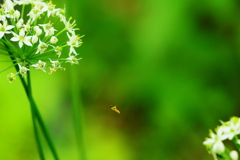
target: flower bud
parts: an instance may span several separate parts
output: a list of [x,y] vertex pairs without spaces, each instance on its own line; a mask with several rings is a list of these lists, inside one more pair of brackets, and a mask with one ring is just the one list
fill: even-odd
[[219,154],[224,152],[225,151],[225,147],[222,141],[216,141],[218,142],[214,143],[212,150],[213,153],[219,153]]
[[14,5],[12,1],[10,0],[6,0],[3,6],[4,7],[6,11],[10,11],[14,9]]
[[230,156],[231,160],[238,160],[238,155],[237,151],[233,150],[230,152]]
[[42,42],[39,40],[39,43],[38,48],[36,54],[40,53],[41,54],[45,52],[47,50],[48,46],[46,43]]
[[52,36],[50,40],[51,45],[52,44],[56,44],[58,41],[57,37],[53,36]]
[[34,26],[34,30],[37,36],[41,35],[42,33],[42,31],[39,26]]
[[12,73],[11,72],[8,76],[7,74],[7,78],[9,81],[9,83],[12,83],[16,78],[16,74]]
[[13,14],[14,18],[18,19],[20,16],[20,12],[17,10],[15,10],[14,15]]
[[23,25],[24,29],[26,32],[30,31],[31,27],[29,23]]
[[16,23],[17,28],[21,28],[23,24],[23,19],[20,19],[17,23],[17,25]]
[[38,37],[35,35],[33,35],[31,39],[32,43],[34,44],[38,41]]

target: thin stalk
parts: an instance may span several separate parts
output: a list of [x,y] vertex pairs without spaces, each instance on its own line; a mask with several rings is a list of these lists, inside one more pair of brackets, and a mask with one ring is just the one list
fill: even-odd
[[35,136],[37,143],[38,150],[40,155],[41,160],[42,160],[46,159],[44,158],[43,147],[42,149],[39,133],[39,131],[37,127],[37,119],[35,111],[33,104],[33,100],[31,87],[30,72],[27,73],[28,89],[28,93],[26,93],[28,96],[29,101],[31,105],[31,109],[32,117],[33,125]]
[[66,29],[65,27],[64,29],[63,29],[56,34],[55,36],[57,37],[62,33],[67,30]]
[[[38,120],[40,128],[41,128],[44,136],[47,141],[48,144],[53,155],[55,159],[55,160],[59,160],[58,156],[53,144],[49,135],[46,127],[40,113],[34,100],[32,96],[31,95],[31,90],[29,90],[27,85],[24,79],[20,75],[20,79],[22,83],[22,84],[27,95],[28,99],[31,99],[31,107],[35,115],[36,120]],[[19,66],[14,63],[15,60],[16,62],[16,59],[14,57],[10,56],[11,60],[13,61],[14,66],[17,72],[18,70],[19,72]],[[6,48],[10,48],[6,45],[5,44]],[[13,53],[9,52],[10,55],[12,55],[12,54]],[[37,130],[36,130],[37,132],[39,131]],[[30,79],[30,76],[29,77]],[[40,155],[41,157],[41,154]]]
[[[2,40],[5,44],[5,46],[9,46],[7,47],[6,48],[10,50],[9,53],[12,52],[10,53],[14,52],[17,53],[16,48],[13,44],[12,46],[12,42],[11,44],[5,36],[4,36]],[[10,48],[8,47],[10,46]],[[12,51],[11,52],[11,50],[12,50]]]
[[[35,102],[33,98],[27,89],[24,87],[25,90],[29,99],[31,96],[31,107],[33,107],[33,109],[39,124],[44,136],[51,151],[55,159],[55,160],[59,160],[57,153],[52,141],[45,125],[42,117]],[[25,82],[26,81],[22,81],[24,82],[23,86],[27,86]]]
[[34,104],[34,109],[36,113],[36,115],[38,119],[39,124],[42,130],[43,134],[45,137],[48,144],[53,155],[55,159],[55,160],[59,160],[59,158],[55,148],[49,134],[45,125],[42,117],[34,101],[33,100]]
[[1,73],[13,67],[13,65],[10,66],[5,69],[1,71],[0,72]]
[[232,140],[236,147],[237,147],[238,151],[240,151],[240,146],[238,142],[236,141],[238,141],[238,137],[236,136],[234,136]]
[[21,15],[21,19],[25,18],[23,17],[25,8],[25,5],[22,6]]
[[72,104],[73,110],[72,108],[73,119],[74,121],[76,138],[78,147],[80,151],[80,159],[83,160],[87,160],[86,155],[84,142],[83,129],[83,108],[81,100],[81,95],[79,95],[80,85],[77,72],[76,66],[71,66],[71,73],[70,71],[71,79],[71,90]]
[[[41,115],[33,98],[33,96],[32,98],[28,90],[27,91],[25,87],[24,88],[27,94],[28,98],[31,97],[31,106],[32,106],[37,119],[41,129],[46,140],[48,145],[49,145],[51,151],[55,159],[55,160],[59,160],[57,153],[52,141],[45,125],[43,119]],[[25,82],[25,80],[23,86],[26,86],[27,86]]]
[[[12,62],[12,60],[8,60],[6,61],[0,61],[1,62]],[[16,61],[15,60],[15,62],[16,62]],[[13,65],[12,64],[12,66],[13,66]]]
[[[28,76],[29,78],[29,86],[27,86],[25,81],[23,77],[20,76],[20,79],[27,95],[27,96],[29,99],[31,105],[32,117],[33,124],[35,137],[36,139],[38,151],[41,159],[44,160],[44,158],[43,149],[42,149],[39,136],[37,126],[36,124],[37,118],[33,108],[32,103],[29,96],[31,95],[31,89],[30,76]],[[13,62],[14,68],[15,66],[16,71],[19,71],[19,66],[14,63],[15,59],[14,57],[10,57]],[[9,53],[11,55],[12,55],[10,51]]]
[[[6,48],[1,45],[0,44],[0,49],[8,52],[10,52],[12,51]],[[6,42],[2,40],[1,42],[0,40],[1,43],[5,43]],[[9,54],[4,54],[7,55]]]
[[[2,55],[8,56],[10,55],[4,53],[0,53]],[[14,57],[12,56],[10,56],[10,57]]]

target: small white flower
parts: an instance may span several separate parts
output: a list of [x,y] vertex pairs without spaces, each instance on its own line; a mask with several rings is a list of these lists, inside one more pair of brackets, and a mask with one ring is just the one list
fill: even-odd
[[14,3],[10,0],[5,0],[4,5],[3,3],[2,8],[6,9],[5,10],[5,12],[8,12],[14,9]]
[[11,73],[8,75],[7,74],[7,78],[9,82],[10,83],[12,83],[15,79],[16,81],[16,78],[17,74]]
[[40,40],[39,39],[39,43],[37,51],[35,54],[39,54],[38,53],[42,54],[43,53],[47,50],[48,46],[48,45]]
[[56,12],[56,14],[60,19],[61,21],[65,22],[66,20],[66,15],[65,17],[66,11],[65,7],[64,9],[61,9]]
[[234,150],[232,150],[229,155],[230,155],[231,160],[238,160],[238,152]]
[[52,4],[52,1],[49,1],[47,4],[48,9],[47,10],[47,14],[49,18],[51,15],[55,15],[56,13],[57,12],[61,9],[55,9],[55,5]]
[[57,71],[57,69],[61,69],[65,70],[65,68],[61,67],[61,63],[58,61],[53,61],[50,59],[49,59],[52,64],[52,69],[50,66],[50,73],[48,74],[52,74],[52,73]]
[[207,138],[203,143],[205,146],[211,150],[211,152],[215,154],[216,153],[222,153],[226,150],[225,149],[224,145],[222,141],[228,138],[227,137],[227,136],[223,134],[223,129],[224,128],[221,127],[217,128],[217,134],[214,134],[210,129],[210,138]]
[[12,25],[8,25],[6,21],[4,21],[2,25],[0,22],[0,38],[1,38],[5,35],[3,34],[7,34],[12,33],[8,30],[10,30],[15,27]]
[[80,37],[74,33],[73,32],[71,37],[67,31],[67,35],[69,39],[69,41],[67,43],[68,46],[70,46],[70,53],[68,54],[74,53],[76,56],[77,54],[74,47],[78,47],[81,46],[82,42],[81,37]]
[[68,62],[72,64],[78,64],[78,60],[83,59],[81,58],[76,58],[75,56],[71,56],[66,59],[67,61],[65,62]]
[[20,12],[17,10],[15,10],[13,17],[14,15],[14,19],[19,19],[20,15]]
[[56,44],[58,41],[57,37],[53,36],[52,36],[50,40],[51,45],[52,44]]
[[234,136],[238,135],[239,133],[240,135],[240,119],[237,117],[233,117],[229,120],[231,121],[226,122],[222,122],[223,125],[222,126],[224,134],[226,135],[229,140],[232,140]]
[[6,21],[6,17],[7,18],[5,14],[2,14],[0,11],[0,21],[4,21],[2,22]]
[[20,12],[17,10],[12,10],[9,12],[8,13],[6,16],[9,18],[14,19],[14,20],[19,18],[20,16]]
[[212,148],[212,152],[215,153],[223,153],[225,151],[225,147],[222,141],[218,141],[216,142],[215,142]]
[[38,36],[34,35],[33,35],[31,39],[31,41],[33,44],[37,43],[38,39]]
[[65,27],[68,31],[69,32],[73,34],[74,34],[75,30],[79,30],[77,28],[73,28],[76,26],[75,21],[75,19],[71,24],[70,20],[73,18],[69,18],[69,20],[67,21],[63,21],[65,25]]
[[29,16],[31,18],[32,22],[36,20],[36,19],[40,17],[40,15],[44,12],[42,10],[43,6],[39,5],[35,5],[33,9],[29,12],[30,13],[26,15]]
[[21,29],[18,36],[16,33],[12,32],[14,36],[15,37],[13,37],[9,40],[14,41],[18,41],[19,43],[19,47],[22,48],[23,44],[23,43],[29,46],[33,46],[32,45],[30,41],[30,37],[25,35],[25,33],[24,29]]
[[44,30],[45,34],[45,37],[54,35],[54,32],[58,30],[54,29],[54,26],[53,28],[51,23],[47,23],[49,24],[40,24],[40,26],[42,26]]
[[16,24],[17,28],[22,28],[23,26],[23,21],[24,23],[23,19],[20,19]]
[[29,69],[25,67],[20,65],[21,64],[18,64],[19,68],[19,74],[23,75],[22,76],[22,77],[26,77],[27,75],[27,71],[31,71]]
[[61,65],[62,64],[58,61],[53,61],[50,59],[49,59],[52,64],[53,67],[56,68],[62,68]]
[[34,26],[33,28],[37,36],[41,35],[42,33],[42,31],[39,26]]
[[54,51],[55,51],[58,57],[60,57],[62,53],[62,47],[56,46],[58,47],[51,46],[54,47]]
[[41,71],[46,72],[44,68],[45,68],[46,64],[46,63],[40,60],[39,59],[38,63],[32,65],[30,65],[36,69],[43,70]]
[[30,31],[31,27],[29,21],[25,24],[23,24],[23,28],[25,32],[26,32]]

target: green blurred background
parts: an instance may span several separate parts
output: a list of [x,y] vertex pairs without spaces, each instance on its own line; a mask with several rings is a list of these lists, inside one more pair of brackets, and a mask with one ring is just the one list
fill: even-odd
[[[212,159],[202,144],[210,129],[215,128],[219,123],[219,119],[226,121],[232,116],[239,116],[240,96],[240,5],[239,1],[207,0],[198,1],[186,0],[157,0],[118,0],[114,1],[106,0],[99,1],[95,0],[84,1],[78,0],[60,0],[52,2],[62,8],[66,6],[68,17],[72,16],[76,21],[80,29],[79,34],[85,35],[82,46],[77,50],[82,58],[76,72],[79,78],[79,99],[82,103],[81,114],[86,160],[208,160]],[[52,136],[61,160],[79,160],[81,152],[77,146],[72,116],[70,64],[65,72],[59,71],[52,75],[44,74],[39,71],[32,70],[33,94]],[[30,107],[19,79],[10,85],[6,79],[6,75],[11,71],[7,71],[0,74],[0,138],[0,160],[35,160],[39,159],[35,142],[32,125]],[[110,110],[109,105],[116,105],[121,112],[120,115]],[[49,159],[53,159],[45,143],[45,150],[48,155]],[[0,62],[0,68],[4,69],[10,65]]]

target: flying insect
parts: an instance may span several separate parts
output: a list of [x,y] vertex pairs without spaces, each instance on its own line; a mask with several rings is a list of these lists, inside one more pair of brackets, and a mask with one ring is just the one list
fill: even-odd
[[112,110],[119,114],[120,114],[120,112],[117,108],[116,105],[111,105],[110,108]]

